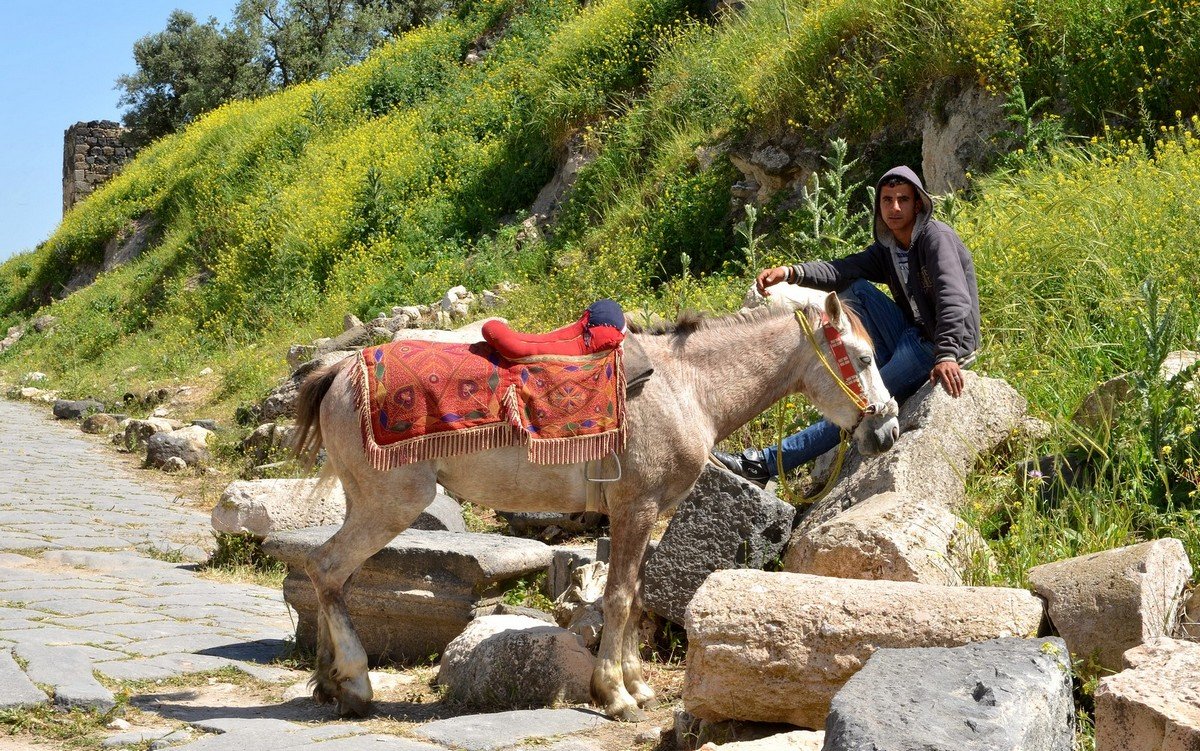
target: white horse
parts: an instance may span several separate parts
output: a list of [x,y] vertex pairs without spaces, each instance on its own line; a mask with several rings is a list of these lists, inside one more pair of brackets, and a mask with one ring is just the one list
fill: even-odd
[[[898,435],[897,409],[874,364],[868,334],[833,293],[819,306],[770,306],[717,318],[684,321],[663,332],[630,334],[653,362],[655,371],[639,393],[626,402],[627,447],[620,455],[621,480],[604,484],[603,499],[610,517],[612,543],[609,573],[604,598],[604,628],[592,684],[593,698],[610,717],[638,721],[654,700],[654,692],[643,679],[636,627],[641,610],[641,567],[656,518],[690,493],[714,445],[790,393],[804,393],[827,419],[850,431],[861,452],[874,455],[891,447]],[[318,642],[312,695],[319,702],[337,701],[339,714],[367,714],[372,697],[367,658],[346,610],[343,587],[351,573],[411,524],[433,499],[439,482],[456,498],[500,510],[583,512],[590,495],[582,464],[537,465],[528,461],[525,447],[508,447],[408,464],[387,471],[373,470],[365,455],[352,376],[353,357],[315,372],[302,386],[298,406],[298,451],[310,457],[324,444],[328,458],[326,470],[340,477],[346,496],[346,519],[338,532],[311,554],[306,567],[318,597]],[[861,384],[861,398],[851,397],[830,363],[831,347],[821,333],[823,317],[840,335]],[[802,328],[817,332],[813,339]]]

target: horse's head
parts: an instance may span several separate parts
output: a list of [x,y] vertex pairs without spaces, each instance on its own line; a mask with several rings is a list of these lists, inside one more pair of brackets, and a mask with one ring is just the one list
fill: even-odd
[[806,303],[797,313],[801,327],[807,326],[808,334],[799,334],[805,347],[815,347],[818,355],[804,371],[800,388],[828,420],[851,433],[860,451],[867,456],[877,454],[890,449],[899,436],[898,407],[884,384],[875,361],[873,347],[869,335],[853,312],[844,307],[835,293],[828,293],[820,306]]

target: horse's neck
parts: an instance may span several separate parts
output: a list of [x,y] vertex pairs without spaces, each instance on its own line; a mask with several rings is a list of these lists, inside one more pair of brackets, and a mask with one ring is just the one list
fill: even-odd
[[798,346],[802,333],[792,315],[777,315],[772,317],[752,319],[738,324],[698,330],[687,337],[683,347],[670,348],[669,362],[673,363],[673,378],[680,397],[693,400],[705,424],[696,426],[709,432],[713,444],[723,439],[787,394],[798,373],[808,366],[808,348]]

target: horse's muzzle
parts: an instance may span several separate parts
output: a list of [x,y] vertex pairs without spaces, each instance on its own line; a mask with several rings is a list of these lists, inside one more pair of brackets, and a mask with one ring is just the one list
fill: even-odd
[[899,423],[895,414],[883,416],[876,416],[866,419],[859,435],[859,451],[865,455],[875,455],[880,454],[892,448],[899,435]]

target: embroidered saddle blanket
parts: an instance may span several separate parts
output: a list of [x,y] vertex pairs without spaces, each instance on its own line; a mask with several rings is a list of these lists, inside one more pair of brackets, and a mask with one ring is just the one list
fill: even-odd
[[353,369],[364,448],[373,467],[385,471],[408,463],[514,445],[527,445],[529,461],[541,464],[573,463],[597,460],[624,449],[625,377],[620,349],[580,356],[541,356],[514,361],[506,359],[485,342],[469,344],[414,340],[402,340],[362,350]]

